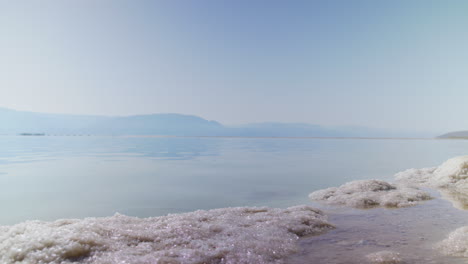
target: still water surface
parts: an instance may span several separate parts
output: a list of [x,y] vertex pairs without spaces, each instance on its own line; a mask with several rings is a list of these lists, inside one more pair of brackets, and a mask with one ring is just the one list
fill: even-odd
[[392,180],[393,174],[405,169],[437,166],[448,158],[468,153],[468,141],[458,140],[400,140],[366,139],[309,139],[273,138],[194,138],[152,137],[51,137],[0,136],[0,206],[3,212],[0,216],[0,225],[7,225],[33,219],[50,220],[61,218],[81,218],[89,216],[109,216],[117,212],[128,215],[143,217],[154,216],[205,209],[236,206],[262,206],[285,207],[300,204],[311,204],[306,196],[312,191],[342,184],[355,179],[383,179]]

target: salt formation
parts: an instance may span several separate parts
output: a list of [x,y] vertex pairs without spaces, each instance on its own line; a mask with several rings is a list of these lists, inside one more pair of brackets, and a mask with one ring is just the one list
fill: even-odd
[[138,218],[120,215],[102,218],[88,218],[81,220],[60,220],[53,222],[30,221],[11,226],[0,226],[0,264],[37,264],[97,263],[102,264],[123,263],[127,264],[174,263],[216,263],[220,264],[239,263],[283,263],[283,258],[295,252],[297,248],[296,241],[300,236],[318,234],[332,228],[321,211],[307,206],[298,206],[285,209],[253,208],[244,207],[220,209],[150,218]]
[[313,192],[309,196],[310,199],[324,202],[328,204],[339,205],[344,205],[357,208],[367,208],[380,206],[389,207],[404,207],[414,205],[421,201],[431,199],[429,194],[416,188],[400,185],[395,185],[379,180],[360,180],[350,182],[338,187],[334,187]]
[[369,261],[374,264],[396,264],[403,263],[399,253],[392,251],[380,251],[373,253],[369,254],[366,256]]
[[453,256],[464,257],[468,257],[468,225],[457,229],[449,234],[448,238],[447,238],[438,244],[438,249],[442,251],[444,254]]
[[448,188],[459,187],[468,188],[468,156],[459,156],[448,160],[440,166],[436,168],[410,169],[399,173],[394,176],[401,181],[405,181],[411,183],[417,183],[431,187]]
[[396,174],[395,175],[395,179],[396,177],[397,181],[402,183],[423,186],[430,186],[429,181],[430,183],[430,178],[432,177],[434,172],[437,168],[438,167],[430,167],[432,168],[428,168],[416,169],[414,168],[403,171]]
[[468,156],[459,156],[448,160],[440,166],[436,168],[410,169],[396,174],[395,177],[399,182],[409,184],[437,188],[441,193],[443,197],[451,201],[455,207],[462,209],[466,209],[468,204]]

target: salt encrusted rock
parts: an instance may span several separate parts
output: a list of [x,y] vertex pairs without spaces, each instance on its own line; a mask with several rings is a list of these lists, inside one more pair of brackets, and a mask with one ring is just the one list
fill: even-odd
[[425,192],[416,188],[400,185],[395,185],[379,180],[361,180],[349,182],[339,187],[334,187],[313,192],[309,196],[310,199],[334,205],[344,205],[357,208],[369,208],[381,206],[386,207],[404,207],[414,205],[422,201],[431,199],[431,196]]
[[450,233],[448,237],[437,245],[437,248],[443,252],[446,255],[461,257],[468,257],[468,225],[457,229],[451,233]]
[[53,222],[30,221],[11,226],[0,226],[0,264],[42,264],[91,263],[108,264],[121,263],[132,264],[177,263],[283,263],[283,258],[295,252],[297,248],[296,241],[300,236],[318,234],[332,228],[321,211],[307,206],[298,206],[285,209],[254,208],[228,208],[149,218],[138,218],[120,215],[102,218],[88,218],[81,220],[60,220]]
[[411,169],[398,173],[395,176],[399,183],[410,184],[417,186],[423,186],[435,188],[439,190],[444,198],[452,202],[455,207],[462,209],[468,208],[468,156],[459,156],[448,160],[438,167],[433,168]]
[[433,187],[429,183],[432,176],[437,167],[430,167],[432,168],[428,168],[416,169],[414,168],[403,171],[396,174],[395,173],[395,177],[399,183],[409,184],[418,186],[422,186]]
[[380,252],[371,253],[366,256],[369,261],[374,264],[398,264],[403,263],[403,262],[398,252],[390,251],[378,251]]
[[468,188],[468,156],[460,156],[449,159],[440,166],[435,168],[411,169],[398,173],[394,176],[398,179],[396,180],[419,184],[432,187],[447,188]]

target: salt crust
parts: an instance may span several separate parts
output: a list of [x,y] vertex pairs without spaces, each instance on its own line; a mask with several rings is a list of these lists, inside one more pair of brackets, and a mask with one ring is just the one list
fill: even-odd
[[[398,181],[404,183],[437,188],[441,193],[443,197],[451,201],[454,206],[461,209],[468,209],[468,156],[459,156],[448,160],[438,167],[434,168],[410,169],[399,173],[395,175]],[[437,248],[447,255],[463,257],[468,257],[468,225],[457,229],[448,235],[448,237],[437,245]]]
[[0,264],[64,264],[68,263],[135,264],[215,263],[219,264],[238,263],[283,263],[283,258],[297,251],[296,240],[301,236],[318,234],[332,228],[321,211],[307,206],[296,206],[285,209],[273,209],[262,207],[244,207],[219,209],[149,218],[137,218],[117,214],[112,217],[58,220],[54,222],[30,221],[11,226],[0,226]]
[[334,205],[344,205],[357,208],[369,208],[381,206],[388,207],[404,207],[414,205],[421,201],[431,199],[431,196],[427,193],[416,188],[400,185],[394,185],[384,181],[378,180],[361,180],[349,182],[339,187],[334,187],[314,192],[308,195],[310,199]]
[[455,207],[462,209],[468,209],[468,156],[459,156],[448,160],[438,167],[433,168],[411,169],[398,173],[395,176],[398,182],[406,184],[436,188],[440,191],[443,197],[452,202]]
[[468,188],[468,155],[466,156],[462,156],[451,158],[438,167],[434,168],[411,169],[398,173],[395,176],[397,180],[406,182],[419,184],[431,187],[446,188]]
[[396,264],[403,263],[399,253],[398,252],[390,251],[381,251],[369,254],[366,256],[369,261],[374,264]]
[[437,245],[437,248],[446,255],[461,257],[468,257],[468,225],[457,229],[451,233],[450,233],[448,237]]
[[401,183],[419,186],[435,187],[437,186],[431,186],[430,182],[434,172],[437,168],[438,167],[430,167],[432,168],[428,168],[416,169],[414,168],[405,170],[396,174],[395,175],[396,180]]

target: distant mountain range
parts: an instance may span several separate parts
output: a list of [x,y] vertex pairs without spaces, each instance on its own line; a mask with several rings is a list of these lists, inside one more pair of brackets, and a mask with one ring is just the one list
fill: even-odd
[[159,114],[124,116],[102,116],[84,115],[52,114],[18,111],[4,108],[0,108],[0,134],[25,134],[68,135],[74,134],[111,135],[162,135],[185,136],[230,136],[265,137],[410,137],[419,135],[404,133],[392,132],[362,127],[324,127],[317,125],[301,123],[258,123],[236,126],[226,126],[214,121],[210,121],[193,115],[171,114]]

